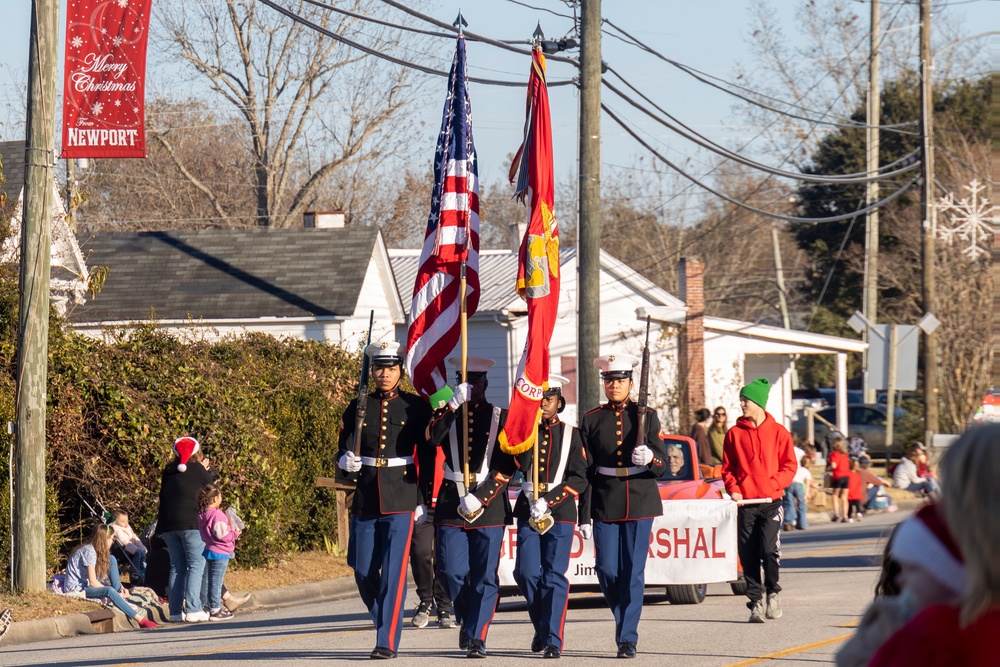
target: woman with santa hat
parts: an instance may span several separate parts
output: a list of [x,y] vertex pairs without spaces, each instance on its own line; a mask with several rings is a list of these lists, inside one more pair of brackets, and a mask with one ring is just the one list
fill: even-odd
[[[201,488],[213,482],[214,477],[207,468],[207,459],[203,465],[200,443],[194,437],[182,436],[173,443],[175,458],[164,469],[161,476],[157,530],[167,546],[170,556],[170,570],[168,587],[169,617],[170,622],[197,622],[209,620],[209,613],[203,610],[202,582],[205,566],[203,554],[205,547],[199,531],[197,495]],[[182,606],[186,600],[187,614]]]

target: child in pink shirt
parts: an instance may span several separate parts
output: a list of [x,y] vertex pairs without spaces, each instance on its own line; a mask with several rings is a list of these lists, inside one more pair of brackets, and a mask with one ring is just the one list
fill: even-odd
[[229,517],[219,509],[222,502],[221,490],[216,484],[209,484],[201,489],[197,498],[199,510],[198,521],[201,537],[205,544],[204,556],[206,560],[205,579],[207,586],[210,621],[220,621],[232,618],[233,614],[222,604],[222,591],[223,579],[229,563],[234,554],[235,543],[240,533],[230,522]]

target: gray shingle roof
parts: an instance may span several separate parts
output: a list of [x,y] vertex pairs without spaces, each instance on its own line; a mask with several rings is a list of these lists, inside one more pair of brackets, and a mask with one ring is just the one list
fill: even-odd
[[0,192],[5,192],[9,201],[15,201],[19,196],[23,187],[24,179],[24,164],[25,142],[22,140],[16,141],[0,142],[0,162],[2,162],[2,174],[4,181],[0,186]]
[[[481,294],[477,313],[496,312],[508,307],[516,300],[517,254],[509,251],[496,253],[485,251],[480,256],[480,265],[479,269]],[[411,305],[413,288],[419,263],[419,255],[405,251],[391,250],[390,255],[393,270],[407,316]],[[560,249],[560,261],[563,265],[575,256],[577,250],[573,247]],[[527,310],[523,302],[519,302],[522,306],[522,310]]]
[[101,293],[73,311],[69,320],[79,323],[157,319],[227,319],[273,317],[351,316],[355,310],[364,278],[373,253],[378,230],[367,226],[332,229],[267,229],[180,231],[131,233],[114,232],[97,233],[80,242],[89,267],[106,266],[111,269]]

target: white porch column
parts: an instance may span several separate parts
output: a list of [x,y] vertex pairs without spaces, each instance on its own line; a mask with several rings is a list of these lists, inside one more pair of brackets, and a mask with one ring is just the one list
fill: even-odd
[[847,374],[847,354],[839,351],[836,355],[836,391],[837,397],[836,414],[837,428],[846,438],[849,436],[848,431],[847,402],[846,392]]

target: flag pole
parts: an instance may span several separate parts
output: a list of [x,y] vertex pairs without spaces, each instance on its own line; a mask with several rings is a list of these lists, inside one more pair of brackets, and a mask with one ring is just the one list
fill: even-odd
[[[460,267],[460,309],[461,383],[467,383],[468,340],[467,335],[467,312],[466,293],[467,289],[466,262],[462,261]],[[466,492],[468,492],[471,480],[469,458],[468,401],[462,403],[462,440],[463,444],[462,459],[464,482]]]

